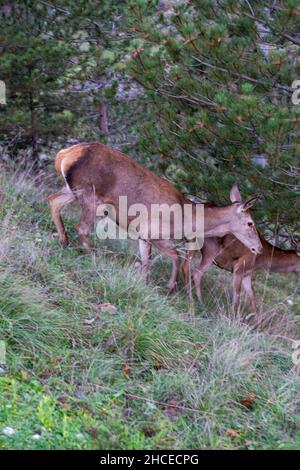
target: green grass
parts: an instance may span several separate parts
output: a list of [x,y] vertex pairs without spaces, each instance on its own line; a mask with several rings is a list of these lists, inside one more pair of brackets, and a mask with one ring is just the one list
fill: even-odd
[[[5,195],[4,203],[0,211],[0,339],[6,342],[7,362],[0,377],[0,449],[164,449],[168,448],[263,449],[299,448],[300,420],[299,370],[292,362],[292,339],[298,335],[299,282],[289,277],[272,276],[268,281],[261,275],[257,284],[266,320],[259,327],[231,314],[229,300],[231,276],[215,269],[207,275],[204,282],[206,307],[190,305],[183,291],[175,295],[168,295],[165,288],[170,266],[164,258],[154,266],[151,282],[147,285],[134,266],[136,258],[129,245],[114,243],[98,243],[94,253],[86,256],[80,248],[74,230],[75,208],[68,210],[65,216],[72,246],[65,250],[60,248],[46,202],[46,193],[52,192],[28,175],[15,174],[1,178],[0,186]],[[16,432],[9,436],[2,432],[5,427],[12,427]],[[115,312],[102,306],[108,303],[116,307]],[[288,304],[287,299],[293,299],[293,305]]]

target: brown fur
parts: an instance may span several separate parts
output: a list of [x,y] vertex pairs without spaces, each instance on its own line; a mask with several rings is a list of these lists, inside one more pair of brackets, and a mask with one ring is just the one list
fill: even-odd
[[84,156],[84,154],[85,148],[87,144],[77,144],[65,149],[64,149],[58,152],[55,159],[55,169],[58,174],[63,174],[62,171],[62,163],[64,160],[64,173],[66,174],[72,165],[78,160],[82,157]]
[[[164,203],[168,205],[191,203],[168,181],[156,175],[122,153],[99,143],[84,143],[73,146],[58,153],[55,160],[55,168],[58,173],[62,174],[67,184],[67,187],[48,198],[53,219],[58,231],[63,246],[67,246],[67,238],[60,214],[61,209],[75,199],[79,202],[82,210],[77,230],[83,245],[87,250],[91,249],[89,235],[95,222],[97,205],[102,204],[112,204],[118,215],[119,196],[127,196],[128,206],[138,203],[147,207],[149,215],[151,204],[160,204]],[[254,224],[248,211],[247,204],[251,206],[255,202],[251,200],[244,204],[242,202],[219,208],[207,208],[204,227],[207,236],[221,236],[232,232],[252,249],[258,251],[261,247]],[[145,243],[153,244],[173,259],[172,274],[168,285],[170,289],[174,289],[176,285],[179,266],[179,254],[172,240],[160,239],[151,240],[150,233]],[[143,267],[148,268],[149,250],[140,240]],[[174,233],[174,221],[171,230],[171,239]],[[233,187],[232,194],[236,191]]]
[[259,233],[263,249],[260,254],[255,255],[248,250],[237,238],[230,234],[220,238],[213,238],[205,240],[202,250],[202,258],[193,274],[194,281],[197,295],[200,301],[202,301],[200,283],[203,274],[213,262],[219,267],[233,273],[233,303],[234,309],[238,307],[241,290],[242,286],[244,288],[254,311],[258,311],[252,286],[252,275],[254,270],[264,270],[270,272],[275,272],[285,274],[292,272],[300,276],[300,245],[296,246],[297,250],[283,250],[272,245]]

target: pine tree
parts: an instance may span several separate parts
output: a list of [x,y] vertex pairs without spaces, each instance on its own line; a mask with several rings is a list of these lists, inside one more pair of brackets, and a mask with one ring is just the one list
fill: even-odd
[[65,141],[66,137],[74,135],[82,137],[90,116],[101,112],[101,94],[104,89],[108,92],[107,81],[107,68],[111,63],[111,59],[104,56],[103,51],[107,45],[112,29],[112,25],[124,2],[81,0],[74,2],[68,0],[59,2],[43,1],[18,0],[8,4],[4,1],[0,10],[1,21],[0,40],[0,79],[5,82],[7,91],[7,104],[0,109],[0,118],[1,140],[9,143],[11,156],[23,148],[30,151],[30,158],[36,161],[39,147],[58,138]]
[[131,74],[145,89],[149,100],[148,117],[138,131],[140,148],[154,159],[158,168],[175,182],[183,191],[208,197],[216,203],[225,203],[228,199],[228,192],[234,180],[239,183],[244,197],[260,192],[263,198],[256,210],[256,219],[272,229],[279,223],[286,230],[299,229],[300,203],[299,195],[300,171],[300,148],[297,142],[299,123],[299,106],[293,105],[291,98],[293,80],[299,77],[299,6],[297,0],[279,1],[240,1],[224,0],[154,1],[139,0],[130,4],[128,11],[128,22],[131,30],[140,36],[131,61]]

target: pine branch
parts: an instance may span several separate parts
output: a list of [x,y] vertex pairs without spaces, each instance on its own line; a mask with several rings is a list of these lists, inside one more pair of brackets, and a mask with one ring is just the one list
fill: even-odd
[[267,22],[260,19],[251,14],[245,12],[241,12],[241,16],[245,16],[259,23],[273,31],[274,33],[279,35],[284,38],[293,43],[300,46],[300,39],[297,38],[292,36],[289,34],[283,31],[284,32],[277,31],[276,28],[274,28],[272,24],[268,23]]
[[[214,65],[200,59],[194,56],[192,56],[193,59],[202,65],[227,73],[233,76],[249,82],[252,83],[264,86],[264,87],[269,88],[269,85],[262,81],[257,79],[255,79],[244,74],[240,74],[229,69]],[[285,85],[280,84],[276,83],[273,83],[270,87],[280,89],[290,93],[294,92],[292,88]]]

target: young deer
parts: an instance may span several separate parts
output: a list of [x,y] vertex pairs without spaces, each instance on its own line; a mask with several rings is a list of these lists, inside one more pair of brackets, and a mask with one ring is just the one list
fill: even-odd
[[[232,204],[225,206],[216,206],[212,204],[204,204],[204,245],[211,240],[219,240],[225,235],[233,234],[243,247],[254,256],[261,252],[262,248],[261,243],[253,243],[257,233],[254,222],[248,210],[257,202],[258,197],[254,197],[245,202],[241,199],[238,187],[235,183],[230,192],[230,199]],[[190,268],[193,257],[197,254],[197,250],[192,249],[184,252],[184,260],[182,268],[185,286],[190,294]],[[148,250],[144,261],[148,265],[149,258],[151,255],[151,243],[141,239],[139,244],[141,256],[144,251]],[[251,233],[251,244],[248,238]],[[173,242],[171,239],[170,243],[173,247]],[[191,204],[195,207],[195,203]]]
[[201,279],[204,273],[213,263],[222,269],[229,271],[233,273],[233,307],[235,311],[238,308],[242,286],[244,288],[254,312],[258,314],[258,310],[252,285],[252,275],[254,270],[261,270],[285,274],[293,272],[300,277],[300,242],[291,237],[291,240],[294,250],[284,250],[271,245],[259,232],[259,235],[263,248],[261,253],[257,255],[254,254],[233,235],[229,234],[223,237],[205,239],[202,249],[202,257],[193,273],[193,279],[197,296],[202,304],[201,285]]
[[[127,226],[123,227],[118,217],[119,201],[120,196],[127,196],[128,207],[136,203],[143,204],[151,213],[151,204],[181,205],[192,204],[193,214],[196,206],[189,201],[165,179],[161,178],[120,152],[98,143],[81,143],[60,151],[57,155],[55,161],[55,170],[64,177],[66,185],[62,190],[48,197],[52,217],[58,231],[61,242],[64,248],[69,244],[60,213],[63,207],[76,200],[81,208],[81,215],[77,230],[78,234],[85,249],[90,250],[92,246],[89,237],[96,220],[96,211],[99,204],[111,204],[116,210],[117,217],[116,222],[126,230],[131,220],[129,216]],[[204,231],[207,236],[223,236],[228,233],[232,233],[245,244],[254,253],[259,253],[261,249],[261,244],[252,219],[248,210],[255,202],[257,198],[253,198],[245,203],[236,201],[236,193],[238,189],[235,185],[231,191],[231,199],[234,203],[225,207],[210,207],[205,210]],[[168,285],[170,290],[175,290],[180,263],[179,253],[174,244],[174,236],[175,228],[173,219],[170,229],[170,239],[158,238],[152,239],[150,232],[143,240],[139,239],[143,271],[148,272],[150,253],[152,244],[172,259],[173,263],[172,273]]]

